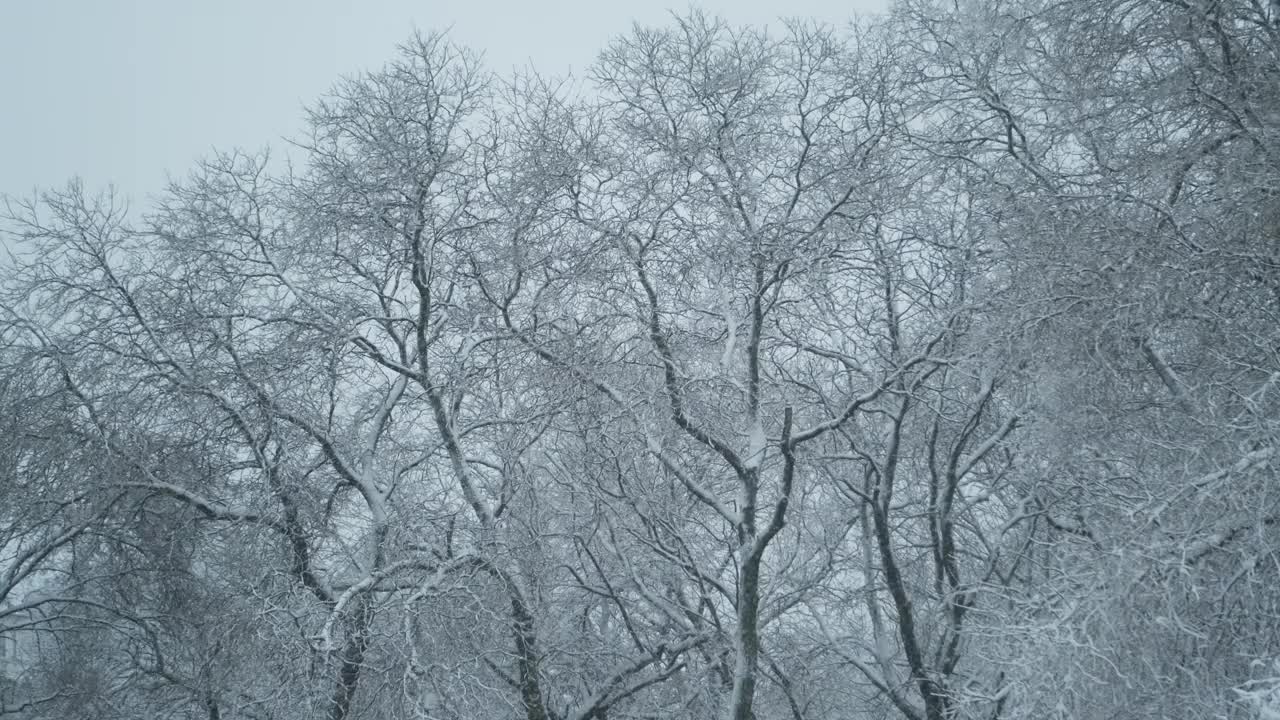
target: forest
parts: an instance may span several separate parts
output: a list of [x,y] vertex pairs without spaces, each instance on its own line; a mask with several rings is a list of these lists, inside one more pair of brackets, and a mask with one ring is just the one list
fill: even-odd
[[1280,719],[1280,4],[1258,0],[900,0],[887,13],[832,28],[800,19],[744,28],[692,9],[601,41],[599,60],[578,78],[490,72],[480,53],[432,32],[412,35],[383,68],[343,78],[307,108],[307,132],[273,151],[212,153],[141,211],[78,181],[0,206],[9,257],[0,268],[0,716],[28,719],[419,720],[941,720]]

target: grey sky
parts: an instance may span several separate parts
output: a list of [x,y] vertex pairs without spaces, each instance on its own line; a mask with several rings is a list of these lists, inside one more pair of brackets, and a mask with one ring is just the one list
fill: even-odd
[[[490,67],[502,71],[527,64],[551,73],[586,67],[608,38],[628,30],[632,22],[665,23],[668,3],[598,0],[241,0],[0,0],[0,157],[0,193],[26,195],[37,187],[59,186],[79,174],[91,189],[112,183],[138,201],[162,188],[167,173],[184,176],[194,160],[215,148],[279,146],[279,137],[294,134],[302,127],[302,106],[324,93],[339,75],[380,67],[415,27],[426,30],[452,26],[454,40],[485,52]],[[736,23],[776,24],[779,15],[812,17],[840,25],[855,12],[873,12],[883,8],[883,0],[715,0],[699,5]]]

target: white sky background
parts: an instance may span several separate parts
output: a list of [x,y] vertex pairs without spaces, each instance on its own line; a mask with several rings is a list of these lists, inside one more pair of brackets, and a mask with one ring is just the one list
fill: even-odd
[[[297,136],[303,128],[303,107],[323,95],[340,76],[381,67],[415,28],[430,30],[452,27],[451,39],[484,52],[489,67],[505,75],[514,68],[531,66],[546,74],[581,73],[610,38],[629,31],[632,23],[667,24],[669,6],[683,12],[687,4],[633,0],[111,0],[0,0],[0,194],[29,196],[35,188],[59,187],[78,175],[92,191],[113,184],[138,205],[163,189],[167,176],[184,177],[196,159],[215,149],[282,147],[281,136]],[[698,6],[733,23],[778,26],[778,16],[809,17],[840,26],[854,14],[883,11],[885,0],[707,0]]]

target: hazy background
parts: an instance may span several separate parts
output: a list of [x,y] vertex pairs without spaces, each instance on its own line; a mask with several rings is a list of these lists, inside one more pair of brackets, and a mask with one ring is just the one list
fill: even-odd
[[[632,22],[667,23],[669,6],[683,11],[689,6],[659,2],[473,0],[225,0],[200,2],[179,0],[0,0],[0,194],[29,195],[33,189],[61,185],[78,174],[92,190],[113,183],[138,205],[163,188],[167,173],[184,176],[195,159],[214,149],[280,147],[279,137],[296,135],[303,125],[303,108],[324,93],[339,76],[382,66],[415,28],[426,30],[452,27],[451,38],[484,52],[490,67],[501,72],[530,65],[548,73],[583,70],[610,37],[628,31]],[[853,14],[882,11],[883,0],[718,0],[698,5],[733,22],[778,26],[778,16],[803,16],[843,25]]]

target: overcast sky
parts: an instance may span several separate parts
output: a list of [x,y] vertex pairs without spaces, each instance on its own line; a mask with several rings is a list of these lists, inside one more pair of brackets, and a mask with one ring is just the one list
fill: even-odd
[[[680,3],[599,0],[0,0],[0,194],[27,195],[36,187],[61,186],[73,176],[81,176],[91,189],[113,183],[137,202],[162,189],[167,173],[184,176],[194,160],[214,149],[279,147],[279,137],[295,135],[302,126],[302,107],[323,94],[339,76],[382,66],[415,28],[430,30],[451,27],[454,40],[483,51],[491,68],[504,72],[529,65],[547,72],[581,71],[610,37],[629,30],[632,22],[665,23],[668,7],[688,8]],[[699,5],[734,22],[777,25],[778,16],[805,16],[840,25],[855,13],[881,11],[884,0],[714,0]]]

